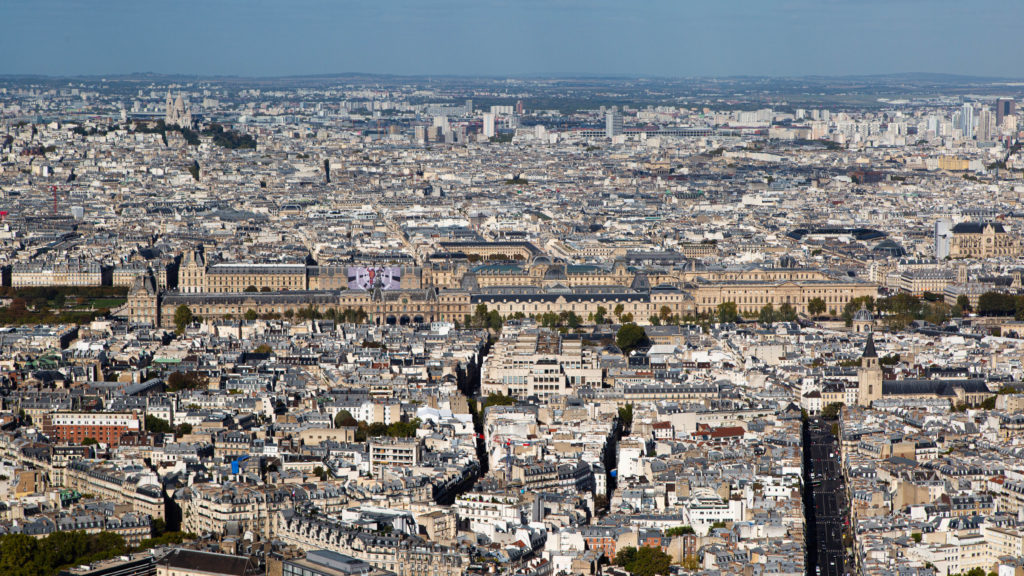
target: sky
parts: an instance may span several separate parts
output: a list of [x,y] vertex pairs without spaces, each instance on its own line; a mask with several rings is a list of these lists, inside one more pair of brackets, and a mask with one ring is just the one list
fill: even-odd
[[268,76],[351,73],[414,75],[515,76],[618,75],[638,77],[859,75],[920,72],[1024,78],[1020,28],[1024,20],[1024,0],[311,0],[0,0],[0,74],[99,75],[150,73],[199,75]]

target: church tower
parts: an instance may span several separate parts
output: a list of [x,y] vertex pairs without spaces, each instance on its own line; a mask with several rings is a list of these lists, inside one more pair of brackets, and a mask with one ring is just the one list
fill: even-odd
[[861,365],[857,372],[858,382],[858,406],[870,406],[873,401],[882,398],[883,374],[874,344],[873,333],[869,332],[867,342],[861,358]]

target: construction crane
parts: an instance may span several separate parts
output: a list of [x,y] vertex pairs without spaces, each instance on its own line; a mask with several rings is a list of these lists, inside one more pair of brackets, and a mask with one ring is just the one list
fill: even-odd
[[51,189],[53,196],[53,213],[55,216],[58,212],[58,192],[59,188],[64,188],[66,192],[70,195],[74,187],[74,184],[65,184],[61,185],[52,185]]

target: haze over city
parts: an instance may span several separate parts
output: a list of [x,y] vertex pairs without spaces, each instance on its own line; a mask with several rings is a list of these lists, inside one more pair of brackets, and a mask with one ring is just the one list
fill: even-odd
[[483,75],[763,76],[856,75],[923,72],[1013,78],[1024,77],[1024,67],[1008,58],[1019,49],[1019,23],[1024,20],[1024,5],[1015,0],[735,0],[713,1],[643,0],[635,2],[604,0],[467,0],[352,2],[328,0],[268,1],[185,0],[172,2],[12,0],[0,8],[0,49],[9,56],[0,66],[0,74],[110,75],[146,72],[193,75],[266,76],[351,73],[418,75]]

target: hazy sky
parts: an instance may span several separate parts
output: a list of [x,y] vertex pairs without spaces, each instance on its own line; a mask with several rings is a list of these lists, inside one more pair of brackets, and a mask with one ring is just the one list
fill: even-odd
[[923,72],[1024,77],[1024,51],[1020,39],[1024,16],[1024,0],[366,0],[357,2],[341,0],[0,0],[0,74],[96,75],[141,72],[267,76],[356,72],[406,74],[512,75],[607,74],[642,76],[829,75]]

